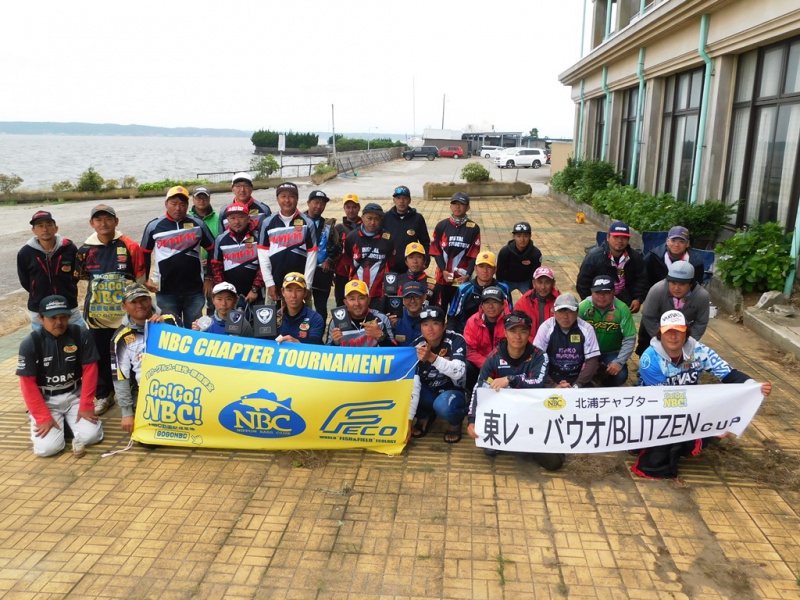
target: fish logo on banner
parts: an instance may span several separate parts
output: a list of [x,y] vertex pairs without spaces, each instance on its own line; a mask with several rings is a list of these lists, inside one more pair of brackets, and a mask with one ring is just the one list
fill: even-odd
[[276,394],[265,389],[261,389],[257,392],[244,396],[238,400],[226,406],[220,411],[219,418],[220,425],[235,433],[251,437],[266,438],[286,438],[298,435],[307,429],[305,420],[291,408],[292,398],[279,400]]

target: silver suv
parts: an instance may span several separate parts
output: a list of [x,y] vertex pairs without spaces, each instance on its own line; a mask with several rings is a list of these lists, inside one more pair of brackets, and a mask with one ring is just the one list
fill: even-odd
[[521,167],[537,169],[547,162],[547,157],[546,153],[543,149],[537,148],[529,148],[518,147],[509,149],[494,158],[495,165],[501,168],[510,168]]

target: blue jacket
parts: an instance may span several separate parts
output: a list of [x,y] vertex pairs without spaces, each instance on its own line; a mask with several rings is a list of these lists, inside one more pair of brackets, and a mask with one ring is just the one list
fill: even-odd
[[284,336],[292,336],[297,339],[302,343],[309,344],[322,345],[325,326],[323,319],[318,313],[312,310],[307,306],[303,306],[302,310],[294,317],[292,317],[282,311],[279,313],[280,325],[278,329],[278,334]]
[[414,341],[421,336],[421,321],[419,316],[413,317],[409,315],[406,308],[403,308],[403,312],[402,316],[397,322],[394,328],[395,336],[395,340],[399,346],[411,346]]

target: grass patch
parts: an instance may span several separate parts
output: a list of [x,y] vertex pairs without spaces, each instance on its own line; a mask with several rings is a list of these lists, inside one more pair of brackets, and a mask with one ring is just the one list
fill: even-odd
[[709,464],[723,477],[727,475],[747,477],[755,481],[781,490],[800,491],[800,458],[781,449],[775,440],[766,439],[761,442],[762,447],[754,450],[745,449],[733,437],[727,437],[704,450],[702,455]]
[[496,558],[498,565],[496,571],[498,574],[501,587],[504,587],[506,582],[505,573],[505,567],[510,564],[514,564],[514,561],[505,558],[501,555],[497,555]]
[[332,452],[327,450],[292,450],[284,453],[281,458],[281,462],[283,466],[290,466],[294,468],[299,468],[316,469],[325,467],[332,459]]

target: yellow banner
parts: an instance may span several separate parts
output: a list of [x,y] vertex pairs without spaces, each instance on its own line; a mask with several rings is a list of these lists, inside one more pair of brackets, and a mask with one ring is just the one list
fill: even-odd
[[287,343],[280,345],[271,341],[202,333],[161,324],[148,324],[146,348],[143,360],[133,439],[148,444],[198,447],[271,450],[364,448],[388,454],[398,454],[403,450],[408,424],[408,415],[416,355],[413,348],[341,348]]

